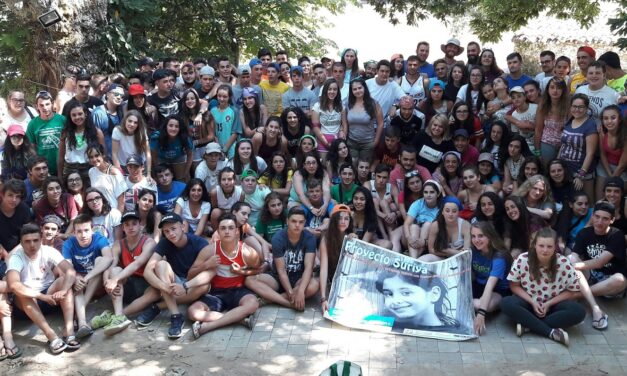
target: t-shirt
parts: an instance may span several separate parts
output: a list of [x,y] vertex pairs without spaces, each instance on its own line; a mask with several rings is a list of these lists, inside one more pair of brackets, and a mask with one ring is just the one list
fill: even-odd
[[[406,171],[405,173],[402,166],[399,162],[394,168],[390,174],[390,182],[396,184],[399,192],[403,190],[404,186],[404,182]],[[414,170],[418,171],[423,182],[427,180],[432,178],[432,176],[428,169],[420,165],[416,164],[412,171]]]
[[150,148],[157,151],[158,160],[163,163],[180,163],[182,157],[186,156],[187,150],[193,150],[192,138],[188,136],[185,140],[185,148],[180,138],[177,137],[173,140],[168,140],[166,147],[162,147],[159,140],[160,131],[155,131],[150,138]]
[[283,229],[286,225],[285,221],[279,218],[273,219],[267,224],[262,222],[260,217],[256,224],[255,229],[257,233],[263,237],[266,241],[271,242],[273,237],[279,230]]
[[108,157],[111,157],[112,147],[112,133],[115,127],[121,124],[123,117],[123,106],[118,106],[115,110],[115,114],[110,113],[105,104],[94,109],[91,115],[93,124],[102,131],[104,135],[106,152]]
[[197,216],[195,218],[192,214],[189,204],[189,200],[186,200],[180,197],[175,201],[182,209],[181,216],[189,225],[192,232],[195,232],[201,220],[203,215],[209,215],[211,210],[211,204],[208,202],[201,202],[201,206]]
[[587,95],[590,101],[589,105],[588,114],[594,118],[599,126],[601,122],[600,118],[602,110],[606,107],[613,104],[617,104],[618,98],[621,96],[615,90],[606,85],[604,85],[600,90],[591,90],[589,85],[584,85],[576,89],[576,93],[582,93]]
[[94,233],[98,233],[104,236],[107,240],[110,246],[115,242],[115,228],[121,225],[121,218],[122,214],[119,210],[115,208],[111,208],[111,211],[106,215],[96,216],[92,217],[92,229]]
[[468,165],[477,165],[478,163],[478,159],[480,154],[479,152],[475,146],[469,144],[467,148],[466,152],[462,153],[461,155],[461,159],[462,167]]
[[400,116],[396,116],[390,121],[390,126],[395,126],[399,128],[400,132],[400,142],[405,145],[408,145],[412,143],[414,138],[423,128],[424,120],[415,114],[411,114],[413,115],[408,120],[404,119]]
[[282,96],[282,108],[284,109],[292,106],[301,108],[305,113],[313,108],[314,104],[318,102],[318,98],[309,88],[304,88],[300,91],[296,91],[293,87],[288,90]]
[[36,151],[38,155],[43,156],[47,159],[49,171],[50,175],[57,176],[57,162],[61,132],[64,126],[66,120],[64,116],[55,113],[51,119],[45,120],[38,116],[30,121],[27,128],[26,135],[30,142],[37,145]]
[[135,144],[135,135],[131,134],[131,135],[124,134],[118,125],[117,127],[113,128],[112,139],[119,142],[119,147],[117,157],[119,161],[122,166],[126,166],[126,161],[130,155],[140,155],[145,161],[145,153],[140,153]]
[[64,232],[69,224],[78,214],[78,210],[73,196],[67,193],[63,193],[60,199],[60,203],[55,209],[50,205],[47,199],[42,199],[32,206],[35,214],[35,219],[40,226],[44,217],[50,214],[53,214],[57,216],[64,222],[60,232]]
[[282,105],[282,95],[289,90],[289,86],[285,82],[280,81],[275,85],[271,85],[268,80],[262,80],[259,85],[261,89],[262,93],[263,100],[267,108],[269,116],[270,115],[280,116],[283,110]]
[[538,302],[544,303],[557,296],[564,291],[580,291],[579,281],[575,269],[564,255],[557,254],[555,280],[551,282],[547,268],[540,267],[540,280],[534,280],[530,270],[528,253],[523,253],[515,260],[507,277],[508,281],[517,282],[530,295],[532,299]]
[[201,250],[209,244],[205,238],[197,236],[193,234],[187,234],[187,242],[182,248],[178,248],[163,236],[155,248],[155,253],[156,253],[165,258],[172,268],[173,272],[178,276],[182,278],[187,278],[189,270],[195,261]]
[[[212,108],[210,112],[213,117],[215,126],[215,133],[216,141],[220,144],[223,149],[232,134],[242,134],[242,129],[238,114],[233,107],[230,106],[224,109],[220,109],[219,107]],[[235,151],[235,142],[233,142],[227,153],[227,158],[233,158]]]
[[24,181],[26,188],[26,196],[23,201],[30,207],[31,207],[44,197],[41,187],[34,187],[29,178],[26,178]]
[[252,226],[256,226],[257,222],[260,212],[264,205],[265,197],[272,192],[268,187],[262,188],[258,185],[255,190],[252,194],[248,194],[244,192],[245,196],[244,202],[250,204],[251,208],[251,212],[249,216],[248,223]]
[[151,95],[146,98],[148,103],[154,106],[158,109],[159,117],[159,124],[165,123],[165,118],[171,115],[175,115],[179,113],[179,98],[172,91],[169,95],[164,98],[159,97],[159,95],[155,93],[156,94]]
[[92,187],[97,188],[108,202],[111,208],[118,208],[118,197],[124,194],[127,189],[126,183],[122,174],[117,174],[113,175],[101,172],[97,167],[90,168],[88,173],[91,184]]
[[312,110],[319,114],[320,128],[322,134],[329,135],[333,135],[337,136],[341,129],[341,113],[334,109],[330,111],[320,109],[320,104],[318,101],[313,105]]
[[408,216],[415,218],[416,223],[421,224],[425,222],[432,222],[436,219],[439,209],[437,205],[435,207],[431,208],[427,206],[423,197],[413,202],[409,208],[407,212]]
[[[281,229],[272,238],[272,251],[274,259],[283,258],[285,265],[285,269],[291,280],[297,279],[301,277],[304,271],[304,260],[307,253],[316,253],[316,237],[307,231],[303,231],[298,242],[294,245],[289,241],[287,229]],[[276,264],[272,267],[276,270]]]
[[24,202],[20,202],[20,204],[16,207],[15,212],[12,217],[7,217],[0,210],[0,243],[9,253],[20,241],[20,231],[23,225],[31,221],[31,217],[29,207]]
[[400,98],[404,96],[405,92],[401,88],[395,81],[387,81],[384,85],[380,85],[376,82],[376,78],[371,78],[366,81],[366,84],[369,90],[371,97],[377,101],[381,107],[384,118],[384,123],[389,124],[389,111],[393,104],[398,102]]
[[343,204],[352,205],[352,197],[358,186],[358,185],[353,182],[351,188],[347,190],[342,187],[341,183],[332,186],[330,191],[332,199],[339,204]]
[[168,213],[173,211],[175,204],[176,199],[182,194],[185,189],[186,185],[184,183],[177,181],[173,181],[171,185],[171,190],[168,192],[163,191],[159,186],[158,189],[158,197],[157,206],[158,210],[164,213]]
[[413,144],[418,152],[417,157],[417,163],[426,168],[432,173],[440,164],[443,154],[449,151],[456,151],[453,141],[449,140],[443,140],[440,144],[436,144],[431,137],[427,133],[423,131],[414,138]]
[[627,276],[626,265],[625,261],[626,257],[626,247],[625,238],[623,232],[614,227],[610,227],[609,232],[604,235],[597,235],[592,227],[586,227],[579,232],[576,238],[573,251],[579,255],[581,259],[585,261],[597,258],[605,251],[611,252],[614,257],[606,264],[601,268],[596,270],[592,270],[593,275],[595,271],[605,276],[609,276],[617,273],[621,273]]
[[[83,105],[86,106],[90,113],[97,107],[103,105],[103,101],[96,97],[90,95],[88,98],[86,102],[82,102]],[[62,114],[67,114],[71,105],[80,101],[75,97],[67,102],[66,102],[66,103],[63,107]]]
[[214,187],[218,185],[218,174],[224,167],[227,162],[223,160],[219,160],[215,169],[216,170],[210,170],[205,161],[203,160],[197,167],[195,171],[195,177],[203,181],[204,181],[206,187],[208,192]]
[[[538,106],[533,103],[528,104],[528,109],[524,112],[520,112],[516,110],[512,113],[512,117],[520,121],[528,121],[535,125],[536,114]],[[511,123],[511,130],[513,134],[519,134],[524,137],[532,153],[535,149],[534,138],[535,129],[528,130],[524,130],[520,129],[515,125]]]
[[607,86],[611,87],[614,90],[619,93],[621,93],[626,90],[625,89],[625,84],[627,81],[627,74],[622,75],[624,76],[615,79],[609,80],[607,82]]
[[509,74],[504,78],[507,80],[508,86],[510,89],[516,86],[520,86],[522,87],[527,81],[532,80],[532,78],[528,76],[523,74],[520,78],[516,79],[512,78]]
[[327,212],[320,216],[315,216],[309,209],[309,208],[302,205],[301,206],[305,213],[306,223],[305,221],[305,226],[312,229],[316,229],[320,227],[325,219],[330,217],[334,206],[333,202],[330,202],[327,208]]
[[75,236],[72,236],[65,241],[62,250],[63,257],[71,262],[77,273],[83,274],[87,274],[93,269],[96,258],[102,255],[102,248],[109,247],[109,243],[107,239],[99,233],[94,232],[90,244],[84,248],[80,246]]
[[[594,119],[590,118],[577,128],[573,129],[572,124],[572,120],[567,121],[564,127],[561,138],[561,146],[558,154],[560,159],[564,160],[571,169],[571,171],[577,171],[581,168],[586,155],[586,137],[591,134],[596,134],[597,127]],[[594,163],[589,166],[588,170],[593,170]]]
[[506,260],[502,257],[495,256],[491,260],[481,254],[481,252],[473,248],[472,251],[472,270],[475,281],[481,285],[485,285],[490,277],[497,277],[499,280],[494,290],[509,290],[509,283],[506,277],[509,271]]
[[396,166],[401,152],[400,146],[393,152],[389,150],[385,142],[380,142],[375,149],[374,152],[375,159],[379,160],[379,164],[384,164],[388,166],[392,169]]
[[156,193],[157,193],[157,186],[155,182],[149,183],[148,179],[144,177],[139,182],[135,183],[131,182],[127,175],[124,179],[127,189],[124,193],[124,210],[127,211],[135,210],[136,203],[138,202],[139,196],[138,198],[139,192],[143,189],[148,189]]
[[56,249],[42,244],[35,259],[31,260],[25,253],[22,247],[18,246],[10,255],[7,265],[7,271],[14,270],[20,274],[20,281],[26,286],[36,291],[42,292],[48,288],[55,280],[55,276],[53,271],[56,266],[64,260],[63,256]]
[[419,67],[419,73],[427,77],[431,77],[435,76],[435,72],[433,64],[427,63],[425,63],[425,64]]

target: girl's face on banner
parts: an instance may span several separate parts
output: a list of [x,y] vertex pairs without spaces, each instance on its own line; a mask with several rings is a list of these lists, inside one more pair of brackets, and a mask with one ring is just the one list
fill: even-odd
[[426,291],[422,288],[416,285],[411,284],[397,276],[386,279],[383,283],[384,302],[387,309],[393,313],[397,317],[401,319],[409,319],[418,316],[424,316],[429,310],[433,310],[433,305]]

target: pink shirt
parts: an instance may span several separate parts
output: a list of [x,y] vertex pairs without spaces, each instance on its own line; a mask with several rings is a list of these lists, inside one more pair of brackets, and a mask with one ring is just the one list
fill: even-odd
[[[390,174],[390,182],[395,183],[397,187],[399,192],[403,190],[404,184],[405,173],[401,164],[397,163],[395,167]],[[427,180],[432,178],[431,174],[428,169],[420,165],[416,164],[413,170],[418,170],[423,181],[423,184]]]

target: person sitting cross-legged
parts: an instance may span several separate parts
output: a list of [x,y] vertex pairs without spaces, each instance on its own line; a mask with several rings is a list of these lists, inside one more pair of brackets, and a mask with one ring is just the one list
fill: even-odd
[[[73,326],[74,304],[74,295],[72,289],[76,275],[73,265],[61,255],[56,249],[41,244],[40,227],[34,224],[25,224],[20,231],[20,245],[11,254],[9,258],[6,277],[9,289],[14,295],[13,317],[18,316],[22,312],[29,318],[41,329],[48,340],[48,345],[51,353],[56,355],[67,349],[75,350],[80,348],[80,342],[76,339]],[[46,315],[60,306],[63,313],[64,333],[63,339],[59,338],[46,319]]]
[[316,238],[309,231],[305,231],[305,224],[306,218],[304,210],[299,207],[293,207],[288,211],[287,228],[280,230],[272,237],[273,272],[246,278],[246,286],[256,293],[265,300],[279,304],[286,307],[302,311],[305,305],[305,299],[316,294],[319,288],[319,280],[313,276],[313,270],[316,254]]
[[85,309],[93,297],[103,294],[102,287],[103,272],[112,264],[111,250],[107,238],[100,234],[93,232],[91,217],[85,214],[81,214],[74,219],[73,226],[74,235],[64,242],[62,253],[64,258],[70,261],[77,273],[74,289],[75,307],[78,329],[76,335],[79,339],[92,335],[93,330],[87,323]]
[[217,231],[221,238],[203,250],[190,270],[190,275],[199,270],[205,269],[205,265],[212,262],[212,259],[217,261],[216,274],[211,281],[212,288],[210,292],[202,297],[188,308],[188,314],[191,319],[196,320],[192,327],[194,338],[212,330],[234,323],[240,322],[252,330],[255,324],[259,305],[257,298],[254,293],[244,286],[246,276],[259,273],[262,269],[263,256],[240,239],[240,231],[235,214],[224,214],[219,218]]
[[179,311],[178,304],[188,304],[194,302],[208,291],[209,282],[215,273],[209,270],[216,268],[217,262],[211,258],[201,265],[192,273],[192,267],[195,263],[200,253],[207,252],[210,246],[206,239],[184,231],[182,218],[177,213],[170,213],[162,217],[159,226],[163,235],[144,269],[144,278],[159,293],[152,299],[152,290],[148,289],[143,297],[154,302],[162,297],[165,303],[153,304],[139,315],[136,320],[137,327],[145,327],[151,324],[160,313],[162,308],[167,307],[170,313],[170,327],[168,333],[168,338],[175,339],[181,337],[185,319]]
[[[107,310],[92,319],[91,324],[93,329],[104,327],[104,335],[113,335],[127,328],[131,322],[127,316],[136,314],[160,297],[159,292],[148,284],[143,276],[144,267],[154,252],[156,244],[153,238],[141,231],[139,214],[134,211],[129,211],[123,214],[121,221],[125,237],[115,242],[112,247],[113,262],[110,268],[105,271],[103,275],[104,286],[112,301],[114,312]],[[123,304],[128,304],[124,309]]]

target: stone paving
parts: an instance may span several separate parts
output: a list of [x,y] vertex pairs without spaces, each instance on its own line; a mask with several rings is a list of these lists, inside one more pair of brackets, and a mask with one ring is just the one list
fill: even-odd
[[[190,332],[191,323],[187,321],[182,339],[173,342],[166,337],[169,320],[165,312],[149,327],[140,331],[133,326],[112,338],[106,338],[99,330],[76,352],[52,356],[45,351],[45,337],[30,322],[18,321],[15,331],[16,342],[24,349],[24,356],[18,360],[0,362],[0,375],[64,374],[81,375],[243,375],[317,375],[325,367],[339,359],[346,359],[360,364],[366,376],[389,375],[415,375],[429,372],[435,375],[627,375],[627,299],[612,301],[600,300],[602,307],[610,316],[608,330],[603,332],[592,329],[589,314],[584,323],[569,330],[571,344],[569,348],[533,334],[525,334],[521,339],[515,335],[514,325],[501,314],[489,317],[486,334],[479,339],[462,342],[453,342],[376,333],[346,328],[323,318],[318,307],[310,302],[303,313],[270,305],[262,308],[255,330],[250,331],[242,326],[235,326],[208,333],[194,342]],[[107,298],[88,307],[88,317],[110,306]],[[54,327],[61,327],[58,315],[54,320]]]

